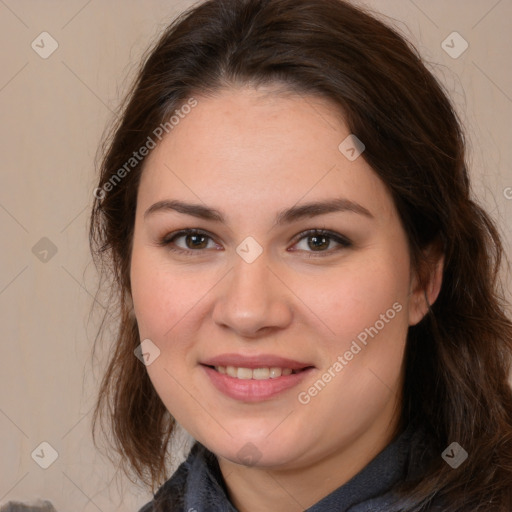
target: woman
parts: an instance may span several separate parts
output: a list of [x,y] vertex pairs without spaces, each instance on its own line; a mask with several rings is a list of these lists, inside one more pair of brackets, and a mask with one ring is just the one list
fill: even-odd
[[91,221],[91,250],[111,270],[120,320],[116,341],[100,392],[95,419],[109,419],[115,446],[135,475],[156,489],[166,478],[171,436],[179,423],[196,441],[187,458],[142,511],[293,511],[512,511],[512,396],[509,382],[512,329],[498,275],[503,249],[495,226],[471,195],[461,126],[447,96],[413,49],[397,33],[358,8],[339,0],[210,0],[185,13],[166,30],[145,61],[105,150]]

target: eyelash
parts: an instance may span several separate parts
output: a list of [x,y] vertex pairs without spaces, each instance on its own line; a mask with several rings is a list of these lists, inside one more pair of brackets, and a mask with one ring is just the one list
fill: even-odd
[[[322,229],[308,229],[296,235],[294,245],[298,243],[303,239],[312,236],[324,236],[330,240],[340,244],[341,247],[333,250],[332,249],[323,251],[304,251],[310,253],[309,257],[322,257],[332,255],[333,252],[336,252],[344,248],[348,248],[352,246],[352,242],[347,238],[337,233]],[[178,238],[189,235],[200,235],[205,236],[212,240],[214,239],[206,232],[198,229],[188,228],[167,235],[158,242],[158,246],[166,247],[171,251],[183,254],[198,255],[198,253],[202,253],[205,249],[195,249],[195,250],[172,247],[171,244]]]

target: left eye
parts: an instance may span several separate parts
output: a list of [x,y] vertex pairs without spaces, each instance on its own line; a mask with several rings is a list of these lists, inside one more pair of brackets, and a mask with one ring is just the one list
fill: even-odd
[[[331,250],[327,250],[333,242],[339,246],[342,246],[333,250],[340,250],[340,249],[349,247],[353,244],[347,238],[337,233],[324,230],[314,229],[300,233],[296,238],[299,242],[294,245],[299,246],[304,242],[306,248],[299,248],[299,250],[305,250],[306,252],[327,253],[334,252]],[[312,251],[308,251],[309,248]]]

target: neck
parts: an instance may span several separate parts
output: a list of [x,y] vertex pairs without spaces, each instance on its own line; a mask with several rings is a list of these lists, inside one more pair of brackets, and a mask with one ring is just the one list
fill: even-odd
[[229,497],[234,506],[241,512],[266,512],[270,510],[304,511],[347,482],[371,462],[395,437],[398,419],[391,423],[387,421],[376,421],[356,438],[334,450],[330,450],[317,460],[299,466],[293,463],[277,468],[247,467],[232,462],[222,457],[218,457],[219,465],[228,490]]

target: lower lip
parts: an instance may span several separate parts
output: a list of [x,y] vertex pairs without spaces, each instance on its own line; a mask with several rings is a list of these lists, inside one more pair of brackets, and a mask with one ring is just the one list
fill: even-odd
[[304,370],[298,373],[271,379],[260,380],[252,379],[239,379],[231,377],[226,374],[222,374],[212,368],[202,365],[206,373],[215,387],[224,394],[231,398],[248,402],[257,402],[272,398],[287,390],[296,386],[306,378],[314,369],[310,368]]

